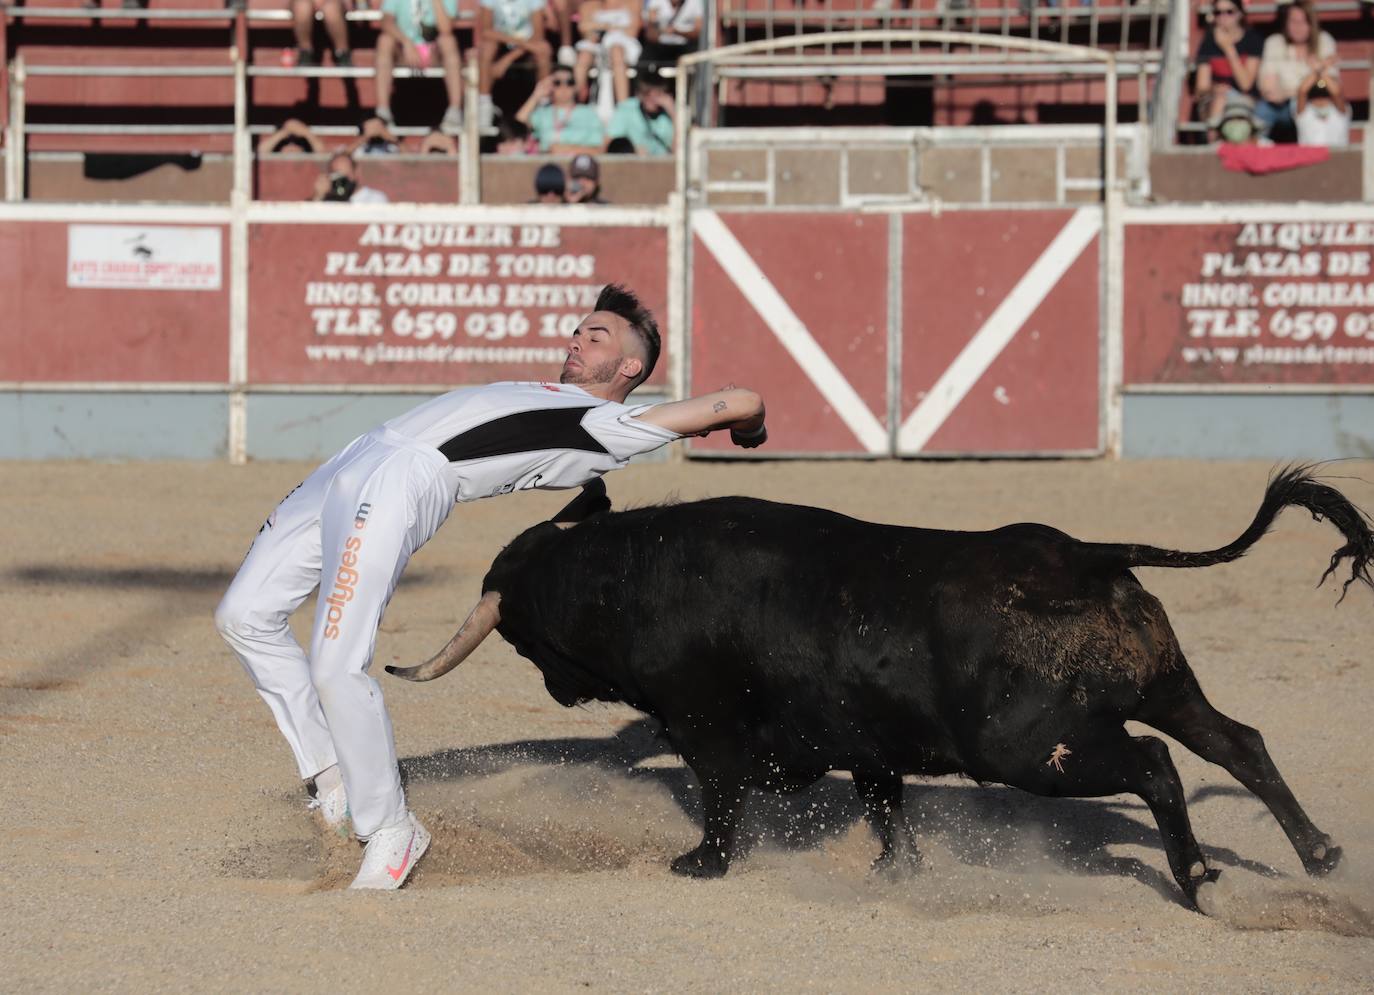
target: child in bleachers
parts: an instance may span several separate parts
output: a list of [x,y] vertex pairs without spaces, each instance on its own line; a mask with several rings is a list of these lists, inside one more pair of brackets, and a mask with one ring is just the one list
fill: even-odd
[[457,0],[381,0],[382,19],[376,49],[376,79],[377,103],[375,114],[390,126],[395,122],[390,100],[393,86],[393,69],[398,57],[402,63],[413,68],[426,68],[435,60],[442,64],[448,101],[448,106],[439,127],[447,134],[459,134],[463,127],[461,58],[452,23],[457,16]]
[[491,94],[495,81],[503,77],[513,64],[525,55],[531,56],[535,64],[537,80],[545,78],[552,68],[552,50],[546,38],[545,0],[481,0],[480,25],[479,127],[485,130],[493,127],[495,112]]
[[316,11],[320,11],[325,30],[331,45],[335,65],[348,68],[352,63],[347,24],[345,18],[346,0],[289,0],[296,43],[295,64],[299,66],[318,66],[322,62],[314,47],[313,39]]
[[[1304,82],[1313,71],[1323,71],[1333,78],[1337,76],[1335,42],[1331,35],[1320,29],[1316,14],[1307,0],[1300,0],[1280,6],[1277,18],[1278,30],[1266,40],[1260,67],[1259,84],[1261,99],[1255,108],[1266,133],[1279,140],[1293,140],[1297,98],[1304,90]],[[1279,135],[1271,134],[1277,126]]]

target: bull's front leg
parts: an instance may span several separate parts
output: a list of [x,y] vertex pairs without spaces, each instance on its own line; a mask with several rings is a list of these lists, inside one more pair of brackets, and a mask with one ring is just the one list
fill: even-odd
[[702,840],[697,847],[673,860],[670,866],[673,873],[698,878],[716,878],[724,875],[728,869],[732,853],[736,828],[749,789],[737,776],[717,773],[709,775],[698,773],[703,795],[704,833]]
[[922,861],[913,830],[902,807],[903,781],[897,775],[868,776],[855,772],[852,776],[856,791],[864,805],[865,817],[878,839],[882,848],[880,854],[871,864],[874,871],[891,875],[899,875],[920,869]]

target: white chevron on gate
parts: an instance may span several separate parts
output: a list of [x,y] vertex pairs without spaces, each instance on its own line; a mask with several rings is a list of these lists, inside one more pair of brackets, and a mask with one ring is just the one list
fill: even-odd
[[873,414],[749,254],[714,211],[701,210],[692,212],[692,228],[782,345],[867,451],[880,454],[889,450],[889,432]]
[[1097,208],[1079,208],[1050,244],[988,318],[900,427],[898,434],[898,453],[914,453],[922,449],[1010,342],[1100,230],[1101,214]]

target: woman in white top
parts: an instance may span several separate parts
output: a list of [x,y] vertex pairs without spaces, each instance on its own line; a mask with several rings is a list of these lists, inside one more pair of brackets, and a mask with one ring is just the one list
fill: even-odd
[[1267,136],[1277,124],[1289,129],[1294,127],[1296,100],[1303,82],[1313,72],[1324,72],[1333,77],[1337,76],[1335,42],[1331,35],[1320,30],[1316,14],[1308,0],[1296,0],[1279,8],[1277,23],[1280,29],[1265,41],[1258,82],[1261,99],[1254,110]]
[[611,72],[615,106],[630,96],[629,68],[637,64],[642,48],[638,38],[642,22],[640,0],[584,0],[579,9],[579,31],[581,38],[577,45],[578,56],[574,69],[576,76],[578,98],[584,101],[588,99],[590,68],[600,55],[604,55]]

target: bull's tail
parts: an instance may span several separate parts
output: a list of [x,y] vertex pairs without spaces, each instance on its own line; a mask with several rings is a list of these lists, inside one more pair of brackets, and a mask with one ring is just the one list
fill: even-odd
[[1248,528],[1232,542],[1220,548],[1202,552],[1188,552],[1137,544],[1088,544],[1092,555],[1104,570],[1120,570],[1138,566],[1159,567],[1204,567],[1237,560],[1265,535],[1282,509],[1291,505],[1306,508],[1317,522],[1327,518],[1343,535],[1346,543],[1333,554],[1329,565],[1318,583],[1318,587],[1337,570],[1342,560],[1349,559],[1351,572],[1342,587],[1341,600],[1352,583],[1358,580],[1374,588],[1368,565],[1374,557],[1374,538],[1370,518],[1334,488],[1318,481],[1310,464],[1287,466],[1271,478],[1258,511]]

